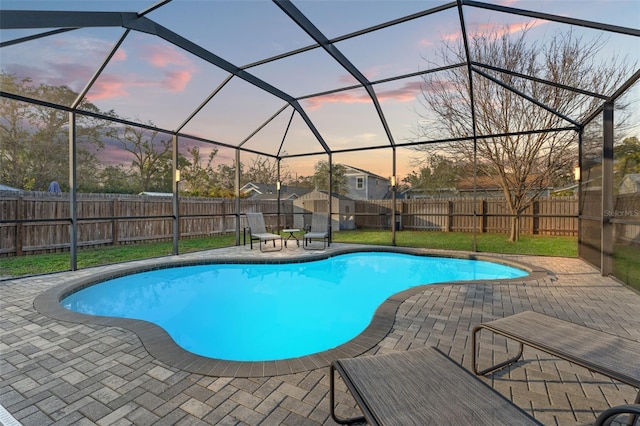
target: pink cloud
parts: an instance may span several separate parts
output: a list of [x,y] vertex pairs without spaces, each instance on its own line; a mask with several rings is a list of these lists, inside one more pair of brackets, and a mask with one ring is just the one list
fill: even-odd
[[[469,25],[469,34],[472,38],[494,33],[498,36],[520,32],[526,29],[533,28],[548,23],[548,21],[540,20],[529,20],[531,21],[520,22],[509,24],[501,24],[485,23],[479,24],[477,23]],[[461,32],[455,32],[443,35],[442,39],[446,41],[451,41],[459,39],[461,36]]]
[[358,84],[358,82],[352,75],[348,74],[343,74],[345,75],[340,76],[338,80],[339,82],[344,84],[351,85]]
[[191,79],[192,77],[192,73],[186,70],[180,70],[176,71],[166,71],[166,78],[162,81],[161,85],[167,88],[171,91],[175,92],[179,92],[183,91]]
[[377,97],[382,101],[409,102],[411,102],[415,100],[417,94],[421,93],[422,82],[417,82],[413,81],[415,82],[406,83],[401,87],[396,89],[385,91],[377,92]]
[[422,83],[421,89],[426,92],[445,91],[452,91],[457,88],[449,81],[445,80],[430,80],[430,81]]
[[184,53],[169,45],[161,45],[155,44],[153,45],[146,45],[142,47],[141,57],[146,60],[155,67],[160,68],[165,68],[172,65],[191,67],[192,65],[191,61]]
[[347,92],[340,92],[331,94],[308,99],[304,101],[308,108],[311,110],[320,109],[324,104],[337,103],[347,104],[360,103],[370,103],[371,99],[368,95],[361,92],[356,96],[351,90]]
[[174,92],[179,92],[183,91],[191,80],[195,72],[197,72],[197,68],[193,61],[186,54],[170,45],[165,45],[153,44],[149,45],[140,46],[141,56],[144,59],[155,68],[162,69],[165,76],[163,80],[157,83],[158,85]]
[[125,50],[121,48],[119,48],[115,53],[112,60],[119,61],[123,61],[127,59],[127,54]]
[[88,101],[94,102],[98,100],[120,97],[127,97],[129,94],[125,83],[117,77],[110,75],[102,75],[94,84],[92,88],[87,95]]
[[[341,92],[318,97],[305,100],[305,105],[311,110],[319,109],[326,104],[337,103],[347,104],[364,103],[371,103],[371,98],[365,92],[359,91],[348,91],[346,92]],[[413,102],[421,90],[422,82],[413,82],[407,83],[398,88],[390,90],[376,90],[376,96],[380,101],[395,102]]]

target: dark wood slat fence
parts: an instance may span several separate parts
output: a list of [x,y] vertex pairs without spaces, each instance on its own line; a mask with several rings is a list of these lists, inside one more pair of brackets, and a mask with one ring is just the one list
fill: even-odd
[[[78,241],[79,247],[89,247],[171,240],[173,236],[172,197],[112,194],[77,194]],[[69,235],[70,225],[69,194],[29,193],[0,193],[0,256],[8,256],[68,250],[70,245]],[[454,232],[473,232],[474,199],[419,199],[396,201],[397,221],[396,229]],[[236,232],[235,200],[191,197],[180,197],[180,239]],[[573,197],[555,197],[538,201],[520,217],[521,232],[548,235],[577,235],[577,200]],[[476,199],[475,204],[477,211],[478,232],[507,233],[511,222],[503,199]],[[392,200],[374,200],[370,201],[356,201],[355,212],[356,227],[370,229],[390,229]],[[278,226],[278,208],[276,200],[240,200],[240,231],[247,225],[242,212],[264,212],[267,227],[274,229]],[[280,228],[293,226],[293,201],[280,201]]]
[[[476,213],[477,231],[485,233],[509,233],[511,217],[504,199],[498,198],[479,199],[465,198],[455,199],[413,199],[396,201],[396,214],[400,229],[451,232],[473,232],[474,222],[474,204]],[[537,200],[521,214],[519,219],[521,232],[525,234],[558,235],[577,235],[578,210],[577,197],[551,197]],[[392,210],[392,200],[356,201],[356,227],[361,228],[374,228],[383,229],[389,227]]]

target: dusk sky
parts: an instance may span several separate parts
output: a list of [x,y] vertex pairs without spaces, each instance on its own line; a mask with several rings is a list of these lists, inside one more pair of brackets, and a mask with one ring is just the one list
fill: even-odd
[[[136,121],[152,122],[163,129],[174,130],[228,77],[228,73],[154,36],[132,30],[86,97],[103,111],[114,109],[120,116]],[[151,13],[147,17],[237,66],[245,66],[266,58],[314,44],[313,40],[270,1],[211,1],[175,0]],[[460,24],[456,7],[442,12],[337,43],[336,47],[371,81],[424,70],[445,64],[438,54],[444,41],[455,43],[460,37]],[[82,89],[125,30],[119,27],[76,30],[0,49],[0,66],[4,72],[30,77],[37,83],[67,85],[78,92]],[[284,101],[234,77],[181,131],[236,146],[285,105]],[[390,145],[367,91],[362,88],[299,100],[331,149]],[[444,1],[310,1],[293,2],[325,36],[330,39],[417,12],[448,3]],[[285,59],[249,68],[248,72],[294,97],[299,97],[357,84],[354,78],[322,49],[314,49]],[[493,0],[486,2],[632,28],[640,28],[640,2],[636,0],[558,0],[541,1]],[[421,114],[428,114],[421,102],[421,76],[375,85],[375,90],[396,144],[415,140]],[[590,39],[599,35],[599,31],[464,6],[464,12],[469,34],[500,30],[516,34],[528,26],[531,39],[543,45],[556,32],[572,29],[575,35]],[[1,9],[123,11],[140,12],[157,1],[68,1],[2,0]],[[274,154],[278,151],[292,111],[290,107],[245,143],[245,147]],[[334,161],[359,167],[384,176],[391,176],[391,149],[334,155]],[[640,64],[640,44],[635,37],[606,32],[602,60],[607,63],[616,55]],[[282,148],[289,155],[323,150],[297,113]],[[313,163],[327,157],[317,156],[285,161],[298,174],[308,174]],[[398,176],[402,176],[412,169],[411,160],[416,154],[409,149],[398,149]],[[2,41],[37,33],[44,30],[2,30]],[[638,136],[640,118],[636,112],[631,136]],[[640,90],[636,87],[627,96],[638,103]],[[231,150],[222,150],[220,160],[230,157]]]

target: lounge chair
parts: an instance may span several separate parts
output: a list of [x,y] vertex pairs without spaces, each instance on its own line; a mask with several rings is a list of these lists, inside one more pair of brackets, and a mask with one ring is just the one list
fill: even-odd
[[[271,251],[278,251],[282,250],[282,239],[281,235],[269,233],[266,230],[263,214],[261,213],[246,213],[247,221],[249,226],[250,244],[250,248],[253,249],[253,240],[259,241],[260,250],[264,252],[262,242],[265,242],[265,247],[267,241],[273,241],[273,246],[275,250],[268,250]],[[276,250],[276,240],[280,240],[280,248]]]
[[[334,360],[331,365],[329,374],[330,388],[330,413],[335,422],[342,424],[365,423],[371,425],[516,425],[541,425],[541,423],[437,349],[431,346],[407,351]],[[343,418],[336,413],[337,398],[336,371],[340,376],[362,412],[362,416]],[[640,403],[612,407],[602,412],[595,422],[595,426],[610,426],[613,420],[622,420],[618,416],[626,416],[629,425],[634,424],[635,417],[640,413]]]
[[311,249],[311,244],[312,240],[323,240],[323,249],[330,245],[329,240],[329,236],[328,213],[313,212],[312,215],[312,221],[310,231],[304,234],[304,243],[303,245],[305,249]]
[[[476,325],[472,331],[471,340],[472,352],[471,360],[473,372],[478,375],[486,375],[492,372],[515,363],[522,357],[524,344],[526,345],[626,384],[638,390],[634,404],[612,408],[604,412],[596,423],[606,425],[618,414],[629,413],[631,418],[629,424],[633,424],[635,418],[640,412],[640,365],[638,358],[640,351],[640,342],[604,332],[535,312],[526,311],[520,313]],[[480,344],[479,334],[483,329],[519,343],[519,348],[516,355],[483,369],[479,367],[477,358]]]
[[[539,422],[474,376],[441,352],[431,346],[409,351],[336,360],[330,366],[330,412],[333,419],[340,424],[348,424],[366,422],[370,425],[541,425]],[[337,370],[362,412],[362,416],[350,418],[337,417],[336,409],[336,395],[335,374]]]

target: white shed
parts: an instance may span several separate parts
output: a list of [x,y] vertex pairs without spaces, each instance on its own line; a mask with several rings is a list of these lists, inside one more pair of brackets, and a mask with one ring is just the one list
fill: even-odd
[[[311,212],[328,212],[328,191],[315,190],[301,196],[293,202],[294,210],[294,227],[300,229],[304,229],[306,225],[311,225]],[[336,232],[340,230],[346,230],[355,229],[355,201],[347,197],[333,193],[331,199],[332,208],[331,221],[331,228],[332,232]]]

